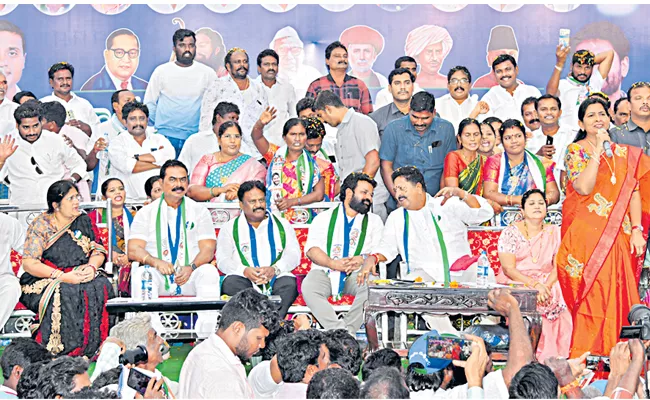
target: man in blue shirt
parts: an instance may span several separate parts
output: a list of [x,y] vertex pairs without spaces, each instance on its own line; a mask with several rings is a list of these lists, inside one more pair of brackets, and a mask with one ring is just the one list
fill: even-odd
[[385,128],[379,153],[381,161],[381,175],[392,197],[388,200],[387,205],[390,212],[396,208],[395,193],[391,177],[393,171],[404,166],[416,166],[423,174],[426,182],[427,192],[432,196],[439,192],[445,157],[448,153],[458,148],[452,124],[436,115],[434,96],[427,92],[420,92],[412,96],[409,114],[390,123]]

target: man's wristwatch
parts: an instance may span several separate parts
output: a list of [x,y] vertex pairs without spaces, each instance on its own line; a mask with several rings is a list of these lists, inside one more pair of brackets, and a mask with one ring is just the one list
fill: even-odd
[[71,175],[70,180],[73,184],[77,184],[78,182],[78,181],[73,175],[72,177]]
[[194,271],[198,268],[194,262],[190,264],[190,266],[192,270],[193,271]]
[[137,154],[132,157],[137,161],[139,161],[139,155]]
[[280,269],[276,266],[275,265],[271,267],[275,270],[274,271],[275,276],[279,276],[281,273]]

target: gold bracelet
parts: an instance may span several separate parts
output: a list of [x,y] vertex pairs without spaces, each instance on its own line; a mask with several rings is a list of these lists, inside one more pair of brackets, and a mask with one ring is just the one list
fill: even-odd
[[148,254],[143,258],[142,263],[144,266],[145,264],[147,259],[150,255]]

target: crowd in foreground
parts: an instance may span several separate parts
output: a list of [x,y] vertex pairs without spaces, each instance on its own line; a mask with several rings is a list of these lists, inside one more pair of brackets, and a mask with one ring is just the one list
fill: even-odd
[[[464,66],[453,67],[448,74],[449,95],[438,99],[416,87],[418,64],[409,56],[398,58],[388,80],[392,102],[376,110],[363,82],[347,74],[347,49],[340,41],[328,45],[325,56],[329,74],[313,82],[300,102],[279,104],[292,89],[276,80],[279,58],[273,50],[265,50],[256,57],[262,82],[248,79],[248,53],[235,47],[224,56],[228,75],[217,80],[213,70],[194,62],[196,38],[192,31],[180,29],[172,37],[176,59],[155,69],[142,103],[127,89],[116,90],[111,99],[114,115],[100,125],[91,104],[71,91],[75,69],[68,62],[54,64],[48,71],[53,94],[39,101],[29,93],[16,94],[16,104],[3,97],[7,79],[0,71],[0,119],[11,122],[0,143],[0,176],[9,188],[9,204],[47,203],[47,211],[32,220],[25,234],[20,213],[14,219],[3,214],[0,228],[9,240],[3,243],[0,322],[5,322],[18,300],[37,315],[34,336],[52,355],[93,358],[108,336],[114,321],[104,305],[117,294],[143,299],[155,295],[212,297],[237,295],[253,288],[259,295],[279,295],[278,316],[283,320],[300,292],[307,306],[326,331],[342,329],[353,335],[361,327],[368,282],[377,274],[379,263],[389,263],[390,277],[439,283],[476,282],[478,257],[470,252],[467,229],[493,220],[505,227],[498,241],[500,266],[486,277],[493,282],[525,286],[536,290],[543,328],[535,358],[579,357],[586,352],[604,356],[617,346],[619,331],[632,305],[640,303],[638,284],[644,258],[650,211],[650,165],[644,127],[650,128],[650,83],[637,82],[628,89],[629,120],[611,128],[611,105],[602,93],[594,92],[611,66],[613,54],[579,50],[572,55],[570,76],[560,79],[570,49],[557,47],[557,62],[545,94],[517,81],[517,61],[507,53],[496,57],[492,65],[497,84],[479,101],[470,95],[471,74]],[[219,354],[219,343],[212,340],[219,316],[215,311],[200,311],[196,324],[205,354]],[[208,211],[201,202],[240,203],[217,237]],[[111,201],[111,222],[107,210],[80,211],[80,202],[98,195]],[[562,228],[545,223],[548,205],[563,204]],[[313,265],[299,288],[294,272],[303,253]],[[330,304],[348,294],[356,297],[342,320]],[[11,248],[24,255],[19,278],[14,276],[8,259]],[[298,243],[294,223],[309,223],[309,234],[303,250]],[[520,207],[522,219],[509,224],[503,207]],[[102,240],[96,226],[100,223],[112,224],[112,237]],[[339,201],[335,206],[317,213],[312,204]],[[446,322],[426,316],[429,329],[445,327]],[[109,241],[114,271],[104,269]],[[131,201],[149,203],[136,213],[126,205]],[[262,343],[264,329],[248,341]],[[635,343],[630,342],[630,353],[638,354]],[[613,107],[624,110],[623,100]]]
[[[156,330],[148,314],[140,313],[115,325],[101,347],[93,374],[89,376],[87,358],[71,356],[56,356],[32,339],[15,339],[4,351],[0,360],[4,381],[0,394],[1,398],[51,399],[60,398],[169,398],[190,399],[194,398],[363,399],[455,398],[490,399],[619,398],[645,398],[645,384],[639,377],[645,358],[645,345],[637,339],[617,344],[610,352],[610,373],[608,379],[581,389],[580,381],[585,372],[585,354],[575,360],[554,356],[541,361],[535,361],[530,339],[517,302],[508,289],[495,289],[488,293],[488,304],[509,321],[510,346],[508,352],[508,361],[502,369],[493,371],[489,348],[480,337],[464,334],[464,338],[471,342],[471,354],[466,361],[431,359],[422,354],[426,346],[419,340],[410,348],[407,367],[396,351],[385,349],[364,355],[355,338],[343,329],[323,331],[311,329],[308,319],[298,318],[291,322],[280,319],[276,307],[265,295],[248,288],[232,297],[222,310],[222,317],[217,330],[191,350],[181,369],[179,383],[168,379],[158,369],[168,355],[169,348]],[[251,369],[250,359],[255,356],[260,358]],[[434,330],[426,335],[438,336]]]

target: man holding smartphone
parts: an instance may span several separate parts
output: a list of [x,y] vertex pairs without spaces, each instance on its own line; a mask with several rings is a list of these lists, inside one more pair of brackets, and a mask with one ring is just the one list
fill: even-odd
[[[570,74],[565,79],[560,79],[563,68],[571,48],[559,44],[556,50],[556,64],[546,87],[546,93],[559,97],[565,108],[561,118],[561,125],[566,125],[578,130],[578,109],[583,100],[587,98],[590,93],[601,91],[611,68],[614,57],[614,50],[610,50],[596,54],[586,49],[576,51],[572,57]],[[594,67],[598,63],[598,69],[594,72]]]

